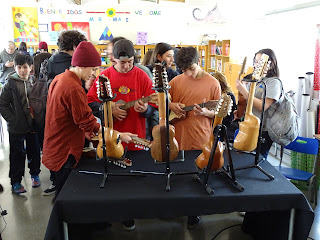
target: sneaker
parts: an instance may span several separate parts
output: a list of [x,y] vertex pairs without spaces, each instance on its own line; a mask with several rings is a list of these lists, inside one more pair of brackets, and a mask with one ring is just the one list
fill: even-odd
[[131,220],[130,220],[122,222],[123,228],[127,231],[131,231],[135,229],[135,223],[133,219]]
[[38,175],[32,175],[31,177],[32,183],[32,187],[35,188],[39,187],[41,184],[40,179]]
[[56,186],[52,184],[53,185],[48,186],[50,187],[48,188],[45,190],[44,190],[42,195],[44,196],[48,196],[54,194],[56,191]]
[[239,212],[239,214],[243,217],[245,217],[246,212]]
[[18,195],[23,193],[27,192],[24,187],[21,183],[18,182],[12,185],[12,191],[13,193]]
[[199,216],[188,216],[187,227],[189,229],[193,229],[199,224],[201,217]]

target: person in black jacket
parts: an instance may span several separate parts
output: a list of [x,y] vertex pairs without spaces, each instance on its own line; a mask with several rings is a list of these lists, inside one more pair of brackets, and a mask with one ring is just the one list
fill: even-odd
[[79,43],[83,41],[87,41],[86,37],[81,33],[79,31],[73,30],[67,30],[69,31],[64,31],[59,35],[58,39],[57,44],[59,48],[59,52],[58,53],[51,56],[49,60],[48,67],[48,79],[52,79],[57,75],[64,72],[67,68],[68,70],[71,65],[71,62],[72,56],[76,48],[79,44]]
[[[37,137],[34,131],[33,116],[33,111],[29,104],[28,93],[33,84],[33,78],[30,74],[32,67],[32,60],[30,56],[19,54],[14,58],[14,64],[15,72],[10,73],[7,78],[7,82],[2,89],[0,97],[0,112],[2,116],[7,122],[9,135],[10,153],[9,157],[10,165],[9,176],[11,180],[12,190],[13,194],[21,194],[27,192],[21,183],[21,182],[24,175],[26,154],[27,154],[29,172],[31,176],[32,186],[35,188],[40,186],[40,181],[39,177],[41,160],[40,159],[40,149]],[[24,143],[26,140],[26,151]]]

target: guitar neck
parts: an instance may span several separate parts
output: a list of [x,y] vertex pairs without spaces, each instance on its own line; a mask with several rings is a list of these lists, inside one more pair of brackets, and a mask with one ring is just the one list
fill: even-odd
[[159,119],[159,125],[162,126],[166,126],[166,97],[164,92],[158,92],[158,103]]
[[256,86],[256,82],[251,82],[251,84],[248,98],[246,112],[246,116],[247,114],[251,115],[252,113],[253,103],[255,90]]
[[113,129],[113,119],[112,114],[111,101],[109,101],[104,103],[104,124],[105,128],[109,128]]
[[[222,124],[223,119],[224,118],[220,117],[215,116],[213,126],[213,130],[217,125]],[[213,131],[210,138],[210,142],[213,143],[214,139]]]
[[[181,108],[187,112],[190,111],[192,111],[195,105],[190,105],[192,106],[188,106]],[[197,104],[198,105],[202,108],[212,105],[212,103],[209,102]],[[215,102],[217,102],[216,100]]]
[[124,110],[128,109],[134,106],[136,104],[134,103],[140,100],[144,103],[146,103],[150,101],[152,99],[150,98],[152,97],[148,96],[146,97],[145,97],[132,101],[126,103],[122,106],[120,108]]

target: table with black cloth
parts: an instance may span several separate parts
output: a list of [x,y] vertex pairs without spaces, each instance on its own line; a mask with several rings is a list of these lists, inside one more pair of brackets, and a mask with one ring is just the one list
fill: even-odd
[[[102,175],[80,173],[79,170],[103,172],[103,161],[97,161],[93,159],[81,159],[77,167],[72,171],[54,205],[48,224],[45,239],[64,239],[63,224],[88,223],[112,221],[121,221],[132,219],[165,218],[171,217],[205,215],[228,213],[238,211],[243,211],[247,212],[242,225],[242,230],[250,234],[256,239],[288,239],[289,219],[293,220],[293,239],[307,239],[314,217],[314,213],[304,195],[291,183],[286,179],[272,166],[266,160],[259,164],[265,170],[276,178],[271,180],[256,168],[235,171],[237,181],[246,189],[242,192],[235,188],[223,174],[210,174],[208,183],[216,193],[209,195],[201,184],[193,179],[193,175],[171,175],[171,191],[165,191],[167,177],[163,175],[147,175],[143,177],[121,176],[109,176],[104,188],[99,188],[102,181]],[[109,164],[109,171],[113,173],[134,170],[154,171],[164,173],[166,169],[166,163],[155,164],[149,152],[143,151],[127,152],[127,157],[133,161],[133,166],[125,169]],[[185,151],[185,161],[170,164],[172,172],[188,172],[197,171],[194,162],[201,151]],[[254,163],[254,155],[239,153],[232,151],[232,158],[235,167],[247,166]],[[294,209],[295,215],[294,219],[290,218],[292,209]],[[225,163],[228,159],[225,155]]]

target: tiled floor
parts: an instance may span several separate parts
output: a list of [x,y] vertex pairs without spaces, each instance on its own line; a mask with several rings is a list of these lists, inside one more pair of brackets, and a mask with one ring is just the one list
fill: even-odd
[[[4,218],[7,224],[4,230],[5,225],[4,221],[0,217],[0,232],[3,228],[2,237],[5,240],[38,240],[43,239],[52,207],[51,200],[53,196],[42,196],[42,191],[50,185],[49,176],[49,172],[43,165],[40,176],[42,183],[40,187],[35,189],[31,188],[31,181],[29,173],[26,170],[25,177],[22,182],[28,192],[23,196],[16,196],[11,193],[10,181],[8,177],[9,165],[8,155],[9,149],[7,132],[4,126],[4,141],[0,143],[0,183],[4,186],[5,190],[0,196],[0,206],[4,209],[6,209],[8,213]],[[237,213],[232,213],[228,214],[223,214],[208,216],[204,216],[201,223],[196,229],[189,231],[186,227],[186,218],[147,220],[136,220],[137,231],[129,232],[124,231],[119,223],[114,223],[112,228],[105,231],[96,231],[93,239],[106,239],[106,235],[112,239],[175,239],[184,240],[199,239],[207,240],[211,239],[221,230],[231,225],[241,224],[243,218]],[[236,226],[222,232],[216,239],[241,240],[251,240],[252,238],[241,231],[240,226]],[[315,210],[316,215],[310,235],[311,238],[320,240],[320,207],[318,206]],[[279,163],[271,154],[269,161],[275,165]]]

